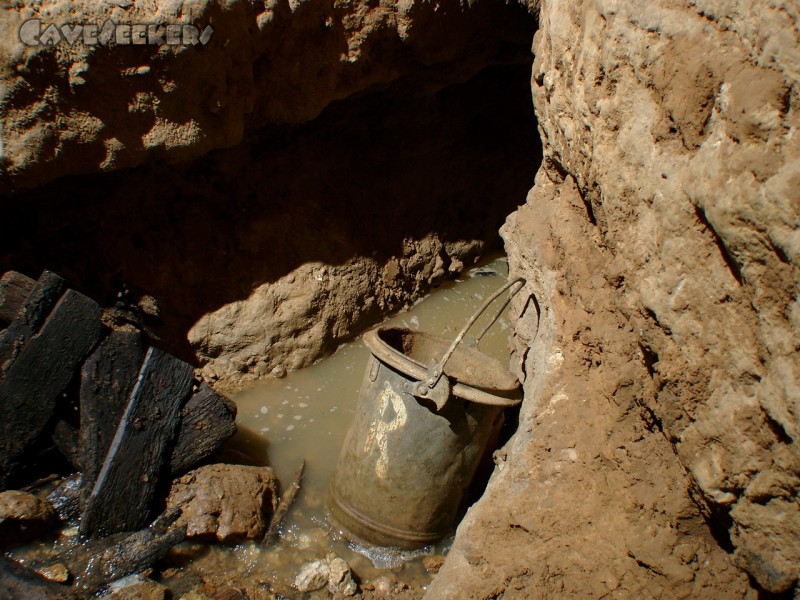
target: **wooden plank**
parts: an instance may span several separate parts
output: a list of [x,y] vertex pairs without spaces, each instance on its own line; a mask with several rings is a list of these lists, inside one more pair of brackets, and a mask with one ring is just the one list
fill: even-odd
[[79,452],[82,469],[82,502],[86,502],[94,486],[125,410],[142,366],[146,350],[142,336],[138,333],[115,331],[110,334],[84,363],[81,374]]
[[8,271],[0,279],[0,327],[5,327],[16,317],[25,300],[32,290],[36,282],[35,280],[15,271]]
[[8,327],[0,333],[0,379],[7,372],[13,360],[21,351],[28,339],[37,333],[64,291],[65,284],[63,279],[50,271],[45,271],[36,283],[19,310],[17,315]]
[[190,365],[152,346],[147,353],[136,383],[99,475],[87,500],[80,527],[84,535],[95,536],[140,529],[147,523],[153,508],[156,489],[165,466],[167,448],[177,430],[181,406],[191,391],[194,370]]
[[68,565],[71,572],[75,573],[74,587],[85,596],[93,594],[109,583],[134,573],[140,573],[150,568],[174,546],[186,539],[186,525],[175,525],[181,511],[174,509],[164,513],[148,528],[128,535],[118,534],[90,542],[82,548],[77,548],[54,559]]
[[81,469],[81,462],[78,443],[79,435],[78,429],[66,421],[62,419],[57,421],[54,427],[51,439],[56,448],[67,460],[72,466],[79,470]]
[[294,473],[291,483],[284,492],[278,505],[271,519],[266,533],[262,541],[262,546],[269,546],[273,544],[277,541],[280,527],[282,523],[293,503],[296,496],[300,489],[300,485],[305,467],[305,460],[303,460]]
[[0,384],[0,415],[4,415],[0,423],[0,489],[5,489],[10,475],[26,450],[35,443],[53,415],[59,395],[64,391],[83,360],[98,342],[101,333],[100,308],[94,301],[72,290],[68,290],[61,299],[38,333],[29,339],[8,367]]
[[237,429],[235,421],[237,412],[236,405],[226,397],[217,393],[204,382],[197,393],[190,398],[182,409],[177,441],[170,457],[170,470],[173,477],[179,475],[195,466],[202,460],[219,448],[222,444],[236,433]]

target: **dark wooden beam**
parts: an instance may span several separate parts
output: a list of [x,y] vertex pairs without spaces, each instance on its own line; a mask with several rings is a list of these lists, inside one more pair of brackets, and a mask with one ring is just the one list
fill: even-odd
[[0,376],[8,369],[13,358],[21,351],[28,339],[37,333],[42,325],[61,296],[65,288],[64,280],[59,276],[46,270],[36,283],[18,310],[17,315],[6,329],[0,332]]
[[[0,381],[0,489],[5,489],[9,478],[24,453],[37,441],[54,414],[58,397],[64,392],[83,360],[98,342],[101,333],[100,308],[94,301],[72,290],[68,290],[57,304],[38,332],[27,340],[21,348],[15,350],[13,357],[6,365]],[[33,331],[37,330],[36,324],[47,316],[37,315],[32,311],[22,315]],[[30,295],[25,304],[29,305]]]
[[22,305],[36,284],[35,280],[15,271],[8,271],[0,279],[0,327],[5,327],[15,319]]
[[86,502],[94,486],[136,383],[145,356],[146,345],[140,333],[114,331],[110,334],[84,363],[81,374],[79,452],[82,469],[82,502]]
[[173,477],[178,476],[196,465],[219,448],[222,444],[236,433],[237,429],[235,421],[237,412],[236,405],[226,397],[217,393],[204,382],[196,394],[188,400],[182,409],[177,441],[170,457],[170,470]]
[[152,346],[148,351],[137,380],[100,472],[87,500],[81,523],[81,533],[94,537],[121,531],[135,531],[146,525],[152,512],[157,485],[166,468],[168,446],[174,439],[180,417],[180,409],[191,391],[194,369],[188,364]]

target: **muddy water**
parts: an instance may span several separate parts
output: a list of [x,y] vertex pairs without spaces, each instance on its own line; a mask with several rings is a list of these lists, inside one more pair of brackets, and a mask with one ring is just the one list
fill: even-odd
[[[257,544],[245,544],[232,548],[212,547],[192,559],[192,570],[201,575],[218,577],[222,572],[231,581],[267,584],[274,590],[286,589],[303,563],[335,552],[347,561],[363,581],[382,575],[382,569],[391,568],[401,581],[425,586],[431,577],[422,566],[420,556],[447,552],[448,542],[412,553],[363,548],[350,544],[329,524],[325,501],[327,490],[344,437],[351,423],[369,352],[360,339],[340,348],[333,356],[305,369],[288,374],[285,378],[262,381],[232,396],[239,408],[239,432],[232,446],[254,463],[271,465],[283,485],[289,482],[296,467],[305,459],[306,467],[301,490],[284,524],[279,542],[271,548],[263,549]],[[506,281],[507,265],[504,258],[496,258],[466,272],[460,281],[447,283],[409,309],[389,319],[387,323],[453,338],[483,301]],[[479,345],[482,350],[506,363],[508,359],[510,326],[505,313],[489,331]],[[477,336],[488,319],[484,318],[472,329]],[[501,304],[500,300],[485,313],[492,315]]]

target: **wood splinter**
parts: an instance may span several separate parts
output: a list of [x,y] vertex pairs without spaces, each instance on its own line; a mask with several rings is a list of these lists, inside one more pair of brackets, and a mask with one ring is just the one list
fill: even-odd
[[282,523],[296,496],[300,489],[300,484],[303,474],[305,465],[305,461],[303,460],[293,475],[292,481],[282,496],[280,501],[273,515],[266,533],[262,541],[262,545],[269,546],[277,541],[279,530]]

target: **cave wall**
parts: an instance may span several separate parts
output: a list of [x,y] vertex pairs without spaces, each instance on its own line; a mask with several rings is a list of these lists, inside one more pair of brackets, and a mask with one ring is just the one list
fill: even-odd
[[[169,3],[17,2],[0,6],[0,74],[0,141],[0,270],[16,269],[36,278],[44,267],[60,272],[74,286],[106,305],[135,303],[144,294],[160,303],[161,320],[148,322],[160,345],[203,368],[208,379],[233,383],[311,364],[392,311],[403,308],[501,242],[496,230],[532,183],[540,151],[527,81],[532,58],[528,47],[536,22],[526,7],[489,0],[462,6],[459,2],[418,3],[300,2],[173,2]],[[17,37],[20,23],[33,16],[45,23],[118,21],[124,23],[173,21],[215,28],[208,44],[187,47],[66,44],[26,48]]]
[[[97,2],[93,0],[17,0],[0,4],[0,169],[0,193],[32,188],[64,175],[114,170],[157,161],[176,162],[203,156],[212,149],[231,147],[243,141],[246,133],[274,123],[306,123],[316,118],[329,103],[393,82],[412,73],[428,72],[432,80],[464,80],[495,60],[502,62],[530,41],[532,19],[523,7],[497,0],[463,3],[453,0],[431,2],[339,0],[310,1],[294,0],[193,0]],[[195,25],[201,30],[210,25],[214,32],[206,45],[88,45],[84,43],[30,46],[20,43],[20,25],[35,18],[44,25],[126,23]]]
[[484,498],[468,512],[444,568],[431,588],[430,597],[450,597],[462,585],[475,597],[557,596],[755,597],[756,590],[791,594],[799,575],[800,393],[800,306],[800,147],[797,136],[800,65],[800,37],[796,4],[760,2],[621,2],[544,0],[541,5],[531,85],[546,156],[526,205],[510,217],[503,230],[513,272],[526,276],[538,302],[517,305],[517,366],[527,392],[518,433],[498,458],[499,466]]

